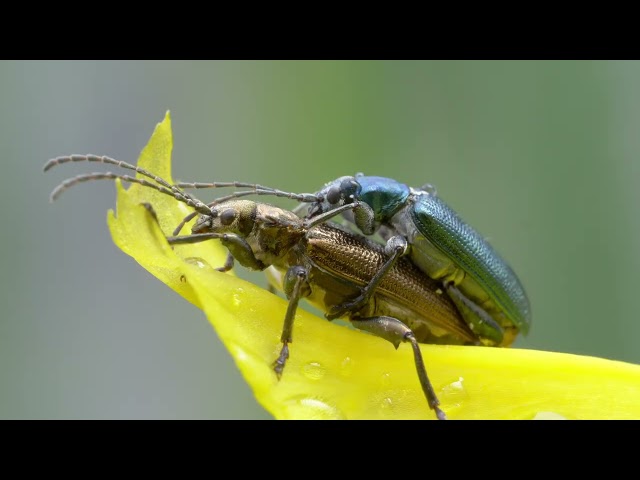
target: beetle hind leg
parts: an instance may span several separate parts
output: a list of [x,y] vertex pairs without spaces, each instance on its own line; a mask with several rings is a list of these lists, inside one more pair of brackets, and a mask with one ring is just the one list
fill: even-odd
[[486,311],[464,295],[457,287],[450,284],[445,286],[448,295],[454,303],[465,321],[473,332],[480,338],[483,344],[492,345],[502,345],[504,338],[504,329]]
[[384,339],[392,343],[397,350],[400,343],[405,342],[409,342],[413,348],[415,366],[423,392],[427,400],[429,407],[435,412],[436,416],[439,420],[445,420],[447,415],[439,408],[440,403],[429,379],[427,373],[419,345],[412,330],[399,320],[395,318],[386,316],[377,316],[379,317],[359,318],[353,318],[350,320],[354,327],[366,331]]

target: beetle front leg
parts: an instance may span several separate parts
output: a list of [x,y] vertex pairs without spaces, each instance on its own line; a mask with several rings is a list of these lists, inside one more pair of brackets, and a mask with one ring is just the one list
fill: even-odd
[[409,342],[413,349],[415,366],[423,392],[427,400],[429,406],[435,413],[439,420],[446,420],[446,415],[439,407],[440,403],[429,379],[426,370],[419,345],[412,330],[399,320],[395,318],[386,316],[380,316],[376,317],[349,319],[356,328],[366,331],[389,341],[397,348],[401,342]]
[[[230,250],[223,266],[216,268],[217,271],[226,272],[232,269],[234,264],[234,254],[238,256],[238,260],[243,265],[258,270],[262,270],[265,268],[264,264],[255,258],[251,249],[247,242],[239,238],[240,242],[236,241],[230,237],[236,235],[214,233],[213,232],[180,236],[172,236],[166,237],[167,241],[170,245],[199,243],[213,239],[221,239],[222,244]],[[149,213],[154,221],[159,225],[159,221],[155,210],[151,204],[147,202],[140,203]],[[246,261],[249,265],[245,265],[242,261]]]
[[229,250],[229,255],[226,260],[224,266],[216,269],[223,272],[232,268],[234,258],[242,265],[247,268],[254,270],[263,270],[268,267],[263,262],[256,258],[254,253],[251,247],[245,239],[235,234],[223,234],[211,232],[202,233],[180,236],[175,236],[165,237],[170,245],[183,244],[191,244],[214,239],[220,239],[222,244]]
[[274,370],[279,381],[289,355],[289,350],[288,346],[292,341],[292,332],[295,316],[300,298],[308,296],[311,292],[308,280],[308,270],[301,266],[294,266],[289,268],[284,278],[283,287],[285,293],[289,299],[289,304],[286,312],[281,336],[282,348],[278,358],[273,365]]
[[381,268],[376,273],[365,287],[363,287],[360,295],[352,300],[333,307],[327,313],[325,317],[330,320],[341,317],[350,312],[354,312],[358,310],[368,303],[385,274],[387,274],[400,257],[406,254],[408,250],[408,243],[405,237],[399,236],[393,236],[387,242],[385,246],[385,254],[389,257]]
[[373,209],[369,205],[364,202],[356,201],[355,202],[339,206],[333,209],[304,220],[304,226],[308,229],[325,222],[338,215],[347,212],[352,211],[356,225],[365,235],[370,235],[374,233],[375,229],[375,217]]
[[235,234],[223,234],[221,240],[222,245],[226,247],[231,255],[233,257],[242,265],[247,268],[262,271],[268,267],[261,261],[256,258],[253,250],[247,241],[243,238]]

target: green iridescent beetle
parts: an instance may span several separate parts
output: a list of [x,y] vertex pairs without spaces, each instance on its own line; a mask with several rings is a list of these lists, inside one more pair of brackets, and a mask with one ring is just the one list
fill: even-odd
[[[483,344],[494,346],[509,346],[519,332],[527,335],[531,322],[531,307],[523,286],[513,270],[478,232],[462,220],[457,213],[438,197],[433,188],[414,189],[393,179],[361,175],[342,177],[329,183],[317,194],[319,198],[309,209],[308,218],[312,217],[352,204],[352,220],[361,232],[368,236],[378,231],[387,242],[385,249],[388,255],[408,255],[415,264],[430,277],[441,282],[443,289],[455,303],[469,326],[481,339]],[[367,301],[376,283],[375,278],[360,297],[337,308],[329,314],[337,315]],[[381,270],[378,275],[383,276],[386,272]]]

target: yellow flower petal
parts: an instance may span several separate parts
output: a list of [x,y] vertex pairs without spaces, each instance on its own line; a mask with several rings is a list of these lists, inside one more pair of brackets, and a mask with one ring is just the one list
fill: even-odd
[[[287,305],[286,301],[236,277],[212,269],[225,263],[226,251],[215,241],[171,248],[164,239],[191,209],[174,199],[137,184],[125,189],[117,182],[117,215],[109,211],[108,222],[115,243],[159,279],[202,310],[232,355],[259,402],[278,419],[334,418],[355,419],[431,419],[435,416],[428,408],[416,374],[410,345],[401,345],[397,351],[387,341],[327,321],[302,311],[296,316],[290,358],[280,382],[270,367],[279,353],[282,324]],[[422,349],[428,372],[444,410],[451,419],[588,419],[640,418],[640,366],[585,356],[517,349],[423,345]],[[149,143],[140,156],[139,165],[171,182],[170,167],[172,142],[169,114],[157,127]],[[162,231],[142,205],[149,202],[157,214]]]

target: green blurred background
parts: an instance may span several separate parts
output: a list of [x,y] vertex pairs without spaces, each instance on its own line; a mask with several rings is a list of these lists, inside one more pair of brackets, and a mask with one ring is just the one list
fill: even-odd
[[[533,303],[532,333],[515,344],[519,347],[569,352],[640,363],[640,329],[635,312],[640,222],[638,218],[640,167],[640,62],[9,62],[0,62],[0,151],[3,161],[2,214],[2,317],[0,323],[0,418],[267,418],[202,313],[164,286],[113,245],[106,224],[106,212],[115,205],[115,187],[109,182],[78,186],[52,205],[47,202],[51,189],[67,176],[101,169],[94,165],[63,166],[43,175],[41,166],[51,157],[73,153],[97,153],[134,163],[157,122],[171,109],[174,135],[174,178],[186,181],[244,180],[295,191],[314,191],[332,178],[357,172],[392,177],[416,186],[429,182],[436,185],[440,196],[492,242],[520,276]],[[267,285],[261,275],[246,277]]]

